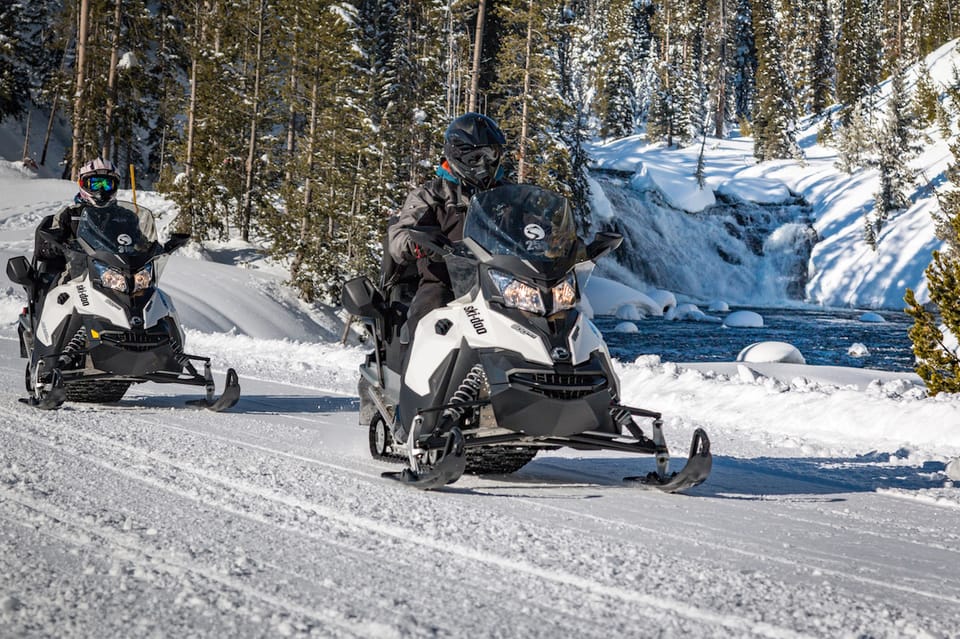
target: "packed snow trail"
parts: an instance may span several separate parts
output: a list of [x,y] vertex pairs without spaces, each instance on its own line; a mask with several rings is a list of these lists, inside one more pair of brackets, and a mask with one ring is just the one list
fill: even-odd
[[369,460],[365,431],[356,425],[355,399],[312,389],[241,378],[245,393],[232,412],[217,414],[182,408],[191,388],[136,386],[120,404],[100,407],[69,403],[57,412],[42,412],[18,404],[23,371],[14,340],[1,339],[0,349],[0,566],[0,636],[260,636],[411,637],[444,636],[606,637],[667,636],[952,636],[960,626],[960,580],[953,569],[960,560],[960,511],[875,492],[861,475],[842,481],[792,468],[789,460],[724,458],[722,433],[716,433],[717,468],[708,482],[685,497],[621,487],[619,478],[652,461],[609,454],[578,457],[570,451],[543,456],[510,478],[466,477],[446,490],[424,493],[381,479],[388,466]]

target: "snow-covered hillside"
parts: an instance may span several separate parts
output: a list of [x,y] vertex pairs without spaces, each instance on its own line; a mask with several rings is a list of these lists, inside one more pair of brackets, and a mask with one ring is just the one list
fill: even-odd
[[[705,175],[707,188],[702,192],[693,178],[701,145],[675,150],[647,144],[643,137],[616,140],[591,148],[597,170],[622,174],[625,185],[638,193],[655,189],[676,215],[701,212],[715,201],[713,191],[759,203],[785,202],[790,199],[783,186],[806,199],[812,207],[813,224],[820,241],[814,245],[809,265],[810,281],[806,288],[806,301],[833,307],[902,309],[905,288],[913,288],[921,300],[928,296],[923,271],[929,263],[932,251],[943,246],[935,237],[931,212],[938,205],[932,187],[945,188],[943,173],[953,157],[936,124],[924,131],[923,151],[911,164],[918,174],[910,208],[891,218],[883,229],[876,253],[863,240],[864,214],[872,209],[878,186],[878,170],[869,168],[849,175],[837,168],[837,150],[816,143],[822,120],[806,120],[798,137],[805,157],[802,162],[782,160],[757,163],[753,157],[753,142],[751,138],[708,139],[705,148]],[[699,281],[702,287],[692,292],[696,295],[723,295],[723,283],[714,294],[703,282],[716,273],[718,280],[736,270],[712,263],[702,246],[729,247],[730,235],[711,226],[688,221],[673,223],[674,233],[653,239],[672,259],[668,264],[676,272],[659,274],[668,281]],[[594,214],[600,221],[616,216],[621,224],[635,227],[637,236],[649,232],[650,216],[660,214],[656,207],[642,208],[609,201],[607,190],[598,184],[594,190]],[[924,63],[941,90],[953,82],[954,67],[960,67],[956,40],[931,53]],[[786,297],[760,282],[751,298],[754,304],[784,304]],[[879,86],[877,119],[882,118],[890,81]],[[786,222],[782,231],[789,241],[796,232],[794,220]],[[915,66],[908,75],[907,89],[912,91],[918,74]],[[754,260],[749,251],[741,250],[744,263]],[[686,251],[690,259],[675,258]],[[774,247],[785,239],[774,237]]]

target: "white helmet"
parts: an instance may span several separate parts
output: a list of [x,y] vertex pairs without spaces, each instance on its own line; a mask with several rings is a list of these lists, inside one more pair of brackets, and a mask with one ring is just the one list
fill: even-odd
[[79,175],[80,198],[85,202],[96,207],[104,207],[114,202],[120,183],[120,178],[110,161],[98,158],[84,165],[81,169]]

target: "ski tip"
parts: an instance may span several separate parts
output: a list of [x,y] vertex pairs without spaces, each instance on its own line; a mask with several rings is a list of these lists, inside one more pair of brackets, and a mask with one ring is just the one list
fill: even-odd
[[189,400],[186,405],[202,408],[216,412],[220,412],[228,409],[234,406],[239,400],[241,389],[238,376],[236,372],[232,367],[227,370],[224,391],[218,399],[211,401],[205,399]]

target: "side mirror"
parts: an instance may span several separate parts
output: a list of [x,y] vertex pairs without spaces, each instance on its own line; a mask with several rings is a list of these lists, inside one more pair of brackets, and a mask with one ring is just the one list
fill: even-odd
[[586,248],[587,258],[592,261],[596,261],[610,252],[619,247],[623,239],[621,234],[609,232],[598,232],[592,242]]
[[172,253],[189,242],[191,235],[186,233],[173,233],[163,246],[163,253]]
[[32,269],[26,257],[22,256],[16,256],[8,260],[6,270],[7,275],[10,280],[15,283],[25,287],[34,286],[35,282],[35,277]]
[[342,285],[341,297],[344,308],[352,315],[363,318],[372,318],[379,313],[383,306],[384,300],[380,292],[366,276],[360,276],[347,281]]

